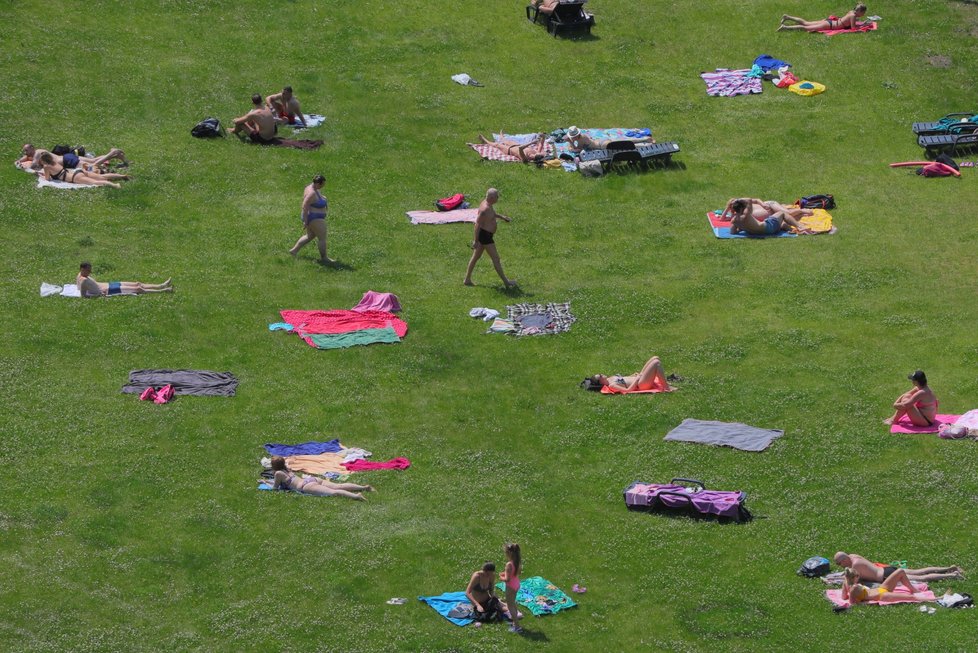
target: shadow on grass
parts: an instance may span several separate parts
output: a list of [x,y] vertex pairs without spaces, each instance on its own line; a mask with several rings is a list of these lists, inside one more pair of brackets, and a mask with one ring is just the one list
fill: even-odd
[[350,264],[336,259],[331,262],[326,262],[318,260],[315,263],[325,269],[331,269],[341,271],[354,271],[357,269]]
[[526,292],[518,285],[510,287],[502,286],[496,286],[495,288],[499,293],[512,298],[525,298],[534,297],[533,293]]
[[523,631],[518,635],[523,638],[534,641],[541,642],[549,642],[549,638],[543,632],[539,631],[533,631],[529,630],[524,627]]

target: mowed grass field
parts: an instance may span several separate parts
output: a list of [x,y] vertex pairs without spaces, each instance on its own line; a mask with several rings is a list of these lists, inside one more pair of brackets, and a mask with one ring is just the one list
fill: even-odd
[[[249,0],[55,3],[30,0],[0,5],[0,219],[2,226],[0,581],[0,649],[12,651],[422,651],[542,650],[667,651],[976,650],[975,612],[892,607],[833,614],[819,584],[793,573],[805,558],[842,549],[912,565],[961,564],[970,578],[934,588],[976,593],[975,443],[891,435],[879,424],[913,368],[925,369],[946,413],[978,406],[975,277],[977,173],[966,168],[959,179],[922,179],[887,163],[921,159],[909,123],[975,108],[978,7],[972,2],[891,0],[868,7],[884,17],[876,34],[838,36],[774,33],[782,12],[814,18],[847,10],[847,2],[783,0],[591,1],[598,24],[591,39],[554,39],[524,19],[522,2]],[[493,130],[544,131],[569,126],[651,128],[658,139],[680,142],[682,168],[598,179],[519,165],[483,162],[463,144]],[[526,618],[523,638],[498,627],[457,629],[413,598],[460,589],[486,558],[502,565],[505,540],[521,543],[526,575],[588,587],[577,608],[550,618]],[[262,443],[336,438],[385,458],[408,456],[411,469],[358,475],[379,489],[366,503],[255,491]],[[281,309],[349,308],[369,289],[397,293],[411,330],[401,344],[317,352],[290,335],[267,332]],[[188,131],[200,118],[244,114],[252,92],[269,93],[291,83],[306,110],[329,118],[309,135],[326,143],[313,153],[192,139]],[[834,236],[754,241],[714,240],[704,214],[740,194],[787,201],[815,192],[836,195]],[[136,178],[119,190],[58,191],[38,188],[10,164],[24,142],[125,148]],[[403,213],[458,191],[477,199],[491,185],[501,190],[498,248],[520,291],[504,292],[485,259],[471,288],[461,287],[472,226],[410,226]],[[755,522],[727,525],[626,512],[620,492],[633,481],[664,482],[675,476],[702,478],[711,488],[747,490]],[[149,367],[227,370],[241,379],[234,399],[186,397],[161,407],[119,393],[129,370]],[[790,61],[799,77],[825,83],[827,93],[808,99],[766,85],[760,97],[709,98],[700,71],[748,66],[762,52]],[[489,336],[467,311],[519,302],[570,301],[579,320],[568,334],[536,338]],[[762,454],[661,441],[686,416],[785,429],[783,438]],[[86,258],[98,279],[175,280],[173,295],[90,301],[38,297],[41,281],[68,283]],[[635,371],[653,353],[687,380],[670,396],[604,397],[577,388],[585,374]],[[328,178],[330,252],[343,267],[319,267],[312,245],[295,261],[285,253],[298,236],[301,189],[320,171]],[[486,87],[458,87],[449,77],[463,71]]]

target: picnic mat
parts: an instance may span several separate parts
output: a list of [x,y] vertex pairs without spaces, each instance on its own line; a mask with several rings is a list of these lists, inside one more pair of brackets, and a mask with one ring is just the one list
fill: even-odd
[[[569,596],[553,584],[541,577],[537,576],[521,579],[521,586],[517,593],[516,602],[528,608],[534,616],[553,614],[562,610],[574,607],[577,605]],[[500,581],[496,586],[504,594],[506,585]]]
[[273,443],[268,443],[263,446],[269,454],[286,457],[293,455],[314,455],[324,453],[335,453],[340,451],[343,447],[338,439],[334,439],[326,442],[314,441],[292,445]]
[[214,396],[234,396],[238,382],[237,378],[230,372],[217,372],[206,370],[182,369],[175,370],[165,369],[139,369],[130,372],[128,382],[122,389],[122,393],[141,393],[148,388],[172,385],[175,395]]
[[446,619],[458,626],[467,626],[475,620],[471,617],[474,608],[463,591],[445,593],[435,596],[419,596],[418,599],[428,605]]
[[721,446],[728,446],[745,451],[759,452],[767,448],[775,438],[779,438],[784,434],[784,430],[763,429],[739,423],[732,423],[692,419],[686,418],[680,425],[673,429],[664,437],[664,441],[681,441]]
[[[490,144],[474,143],[467,143],[467,145],[478,153],[482,159],[493,161],[511,162],[522,163],[520,157],[504,154],[495,147]],[[554,155],[554,147],[552,143],[548,142],[545,149],[545,158],[552,158]]]
[[933,425],[929,426],[915,426],[906,415],[891,425],[890,432],[894,434],[917,434],[938,433],[941,427],[945,425],[953,425],[962,415],[957,415],[937,414]]
[[[719,217],[720,211],[712,211],[707,213],[708,220],[715,236],[721,239],[744,238],[775,238],[796,237],[800,235],[792,231],[782,231],[776,234],[764,235],[754,235],[741,232],[733,235],[730,231],[731,222]],[[813,215],[804,217],[798,221],[807,228],[817,232],[815,235],[828,234],[833,234],[837,231],[833,224],[831,215],[823,209],[813,209]]]
[[[937,597],[928,587],[926,583],[911,582],[918,591],[913,595],[905,587],[901,586],[890,592],[885,593],[881,600],[878,598],[863,603],[870,605],[886,605],[902,603],[919,603],[936,601]],[[826,598],[837,606],[844,607],[849,607],[853,605],[849,600],[842,599],[842,589],[830,589],[825,591]]]
[[707,86],[707,92],[709,96],[724,97],[730,97],[739,95],[758,94],[762,93],[762,86],[760,77],[750,77],[746,75],[752,71],[748,69],[739,69],[735,70],[719,68],[712,72],[704,72],[700,75]]
[[570,302],[562,303],[534,304],[526,303],[507,306],[507,321],[513,324],[515,330],[510,332],[517,336],[556,334],[570,330],[571,325],[577,320],[570,310]]
[[856,28],[838,29],[832,29],[820,30],[817,32],[830,36],[848,33],[856,33],[874,31],[879,27],[876,21],[868,23],[857,23]]
[[477,207],[467,209],[457,209],[450,211],[429,211],[425,210],[415,211],[408,211],[406,215],[410,218],[411,224],[443,224],[459,222],[465,222],[472,223],[476,222],[478,211]]

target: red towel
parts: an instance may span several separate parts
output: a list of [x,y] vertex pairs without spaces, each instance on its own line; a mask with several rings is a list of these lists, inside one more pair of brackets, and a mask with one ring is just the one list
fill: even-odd
[[390,312],[378,311],[331,310],[327,311],[315,310],[282,310],[280,313],[284,322],[293,325],[295,331],[301,336],[305,334],[336,334],[369,329],[384,328],[390,325],[399,337],[403,338],[408,330],[408,324]]
[[386,469],[405,469],[409,468],[411,464],[409,460],[405,458],[396,458],[383,462],[374,462],[364,459],[360,459],[350,462],[345,462],[341,464],[350,472]]

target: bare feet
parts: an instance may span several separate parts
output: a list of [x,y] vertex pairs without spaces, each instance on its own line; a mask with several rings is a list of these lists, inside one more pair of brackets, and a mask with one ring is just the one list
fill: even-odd
[[490,141],[485,137],[481,134],[478,135],[480,142],[484,144],[488,144]]
[[288,252],[293,258],[293,259],[297,259],[298,252],[290,249]]
[[118,189],[121,189],[121,185],[117,183],[109,183],[108,185],[111,187]]
[[518,282],[514,279],[509,279],[505,281],[505,286],[508,288],[513,288],[518,286]]
[[328,257],[327,257],[320,259],[320,263],[326,265],[331,265],[336,263],[336,260]]
[[467,279],[463,281],[463,285],[468,286],[472,286],[476,285],[469,279]]
[[172,285],[172,278],[168,278],[168,279],[164,281],[161,285],[165,287],[168,287]]
[[881,421],[885,425],[890,426],[894,423],[892,418],[887,418]]
[[776,31],[779,32],[781,31],[785,31],[786,27],[784,24],[781,24],[777,29]]
[[371,485],[366,485],[366,491],[371,492],[376,492],[376,489]]

